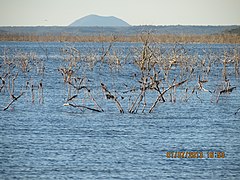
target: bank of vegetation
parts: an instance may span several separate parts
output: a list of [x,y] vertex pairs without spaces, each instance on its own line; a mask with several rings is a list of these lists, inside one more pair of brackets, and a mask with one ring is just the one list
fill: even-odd
[[[143,34],[129,35],[101,35],[85,36],[67,35],[69,34],[53,35],[49,34],[49,35],[26,34],[24,34],[0,33],[0,41],[16,41],[39,42],[110,42],[114,40],[116,42],[141,42],[142,40]],[[160,43],[204,43],[215,44],[219,43],[223,44],[240,44],[240,34],[229,33],[227,34],[204,35],[185,35],[163,34],[155,34],[151,35],[152,37],[152,41]]]

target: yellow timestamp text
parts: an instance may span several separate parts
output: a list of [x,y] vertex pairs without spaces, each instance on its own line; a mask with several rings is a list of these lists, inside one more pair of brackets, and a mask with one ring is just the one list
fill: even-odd
[[204,158],[225,158],[225,152],[219,151],[201,152],[203,151],[178,151],[180,152],[176,151],[169,151],[167,152],[166,153],[166,157],[169,158],[201,158],[199,159]]

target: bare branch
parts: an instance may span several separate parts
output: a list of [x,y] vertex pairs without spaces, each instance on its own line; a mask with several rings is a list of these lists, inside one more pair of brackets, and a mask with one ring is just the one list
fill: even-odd
[[177,87],[185,83],[186,81],[187,83],[187,79],[178,83],[174,84],[166,89],[158,96],[156,100],[151,107],[149,111],[149,113],[151,113],[159,101],[161,98],[162,100],[163,95],[169,90],[175,87]]
[[64,104],[64,106],[71,106],[77,108],[82,108],[90,110],[97,112],[103,112],[100,110],[96,109],[85,106],[81,105],[77,105],[69,103],[65,103],[67,104]]
[[19,96],[15,97],[16,96],[12,96],[13,98],[13,100],[2,110],[5,111],[6,110],[16,101],[25,93],[23,91]]

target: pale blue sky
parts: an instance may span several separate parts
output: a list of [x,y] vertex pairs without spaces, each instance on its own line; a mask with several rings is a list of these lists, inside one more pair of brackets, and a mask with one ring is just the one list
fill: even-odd
[[94,14],[106,16],[115,16],[124,20],[133,25],[175,25],[179,24],[186,25],[240,25],[240,0],[0,0],[0,26],[41,26],[45,25],[64,26],[68,25],[77,19],[90,14]]

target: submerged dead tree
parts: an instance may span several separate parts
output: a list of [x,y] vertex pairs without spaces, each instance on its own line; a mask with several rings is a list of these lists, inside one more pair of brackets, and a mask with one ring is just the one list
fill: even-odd
[[[204,51],[205,55],[191,54],[180,44],[175,44],[171,50],[162,49],[153,43],[151,35],[148,34],[141,37],[143,43],[141,48],[133,48],[133,51],[125,54],[130,54],[127,60],[131,62],[122,61],[119,55],[119,51],[115,51],[113,42],[106,45],[99,54],[95,54],[94,62],[103,73],[118,73],[112,67],[116,66],[121,68],[124,70],[125,64],[132,63],[137,69],[133,76],[134,82],[135,84],[128,85],[127,81],[122,85],[127,88],[122,91],[123,95],[119,96],[118,92],[122,90],[114,87],[108,88],[110,83],[105,80],[101,80],[101,89],[106,99],[114,102],[119,112],[122,113],[126,112],[133,113],[138,113],[140,110],[143,114],[147,108],[147,112],[152,113],[160,103],[170,102],[174,103],[178,100],[178,96],[181,96],[183,101],[187,101],[195,97],[202,102],[203,101],[199,95],[207,92],[209,96],[214,96],[219,92],[219,95],[230,92],[236,88],[235,86],[222,89],[220,91],[214,91],[213,87],[209,82],[209,77],[217,63],[222,62],[223,68],[222,75],[226,79],[228,74],[227,64],[229,64],[232,57],[226,57],[227,53],[224,53],[225,59],[222,61],[220,55]],[[87,86],[83,85],[79,86],[74,85],[72,80],[67,83],[77,91],[83,90],[88,91]],[[233,58],[238,59],[236,53],[235,53]],[[94,71],[94,68],[91,62],[91,70]],[[127,100],[128,107],[127,110],[125,109]],[[67,68],[63,73],[68,74]],[[76,95],[67,97],[71,99]],[[107,67],[110,71],[105,72]],[[64,75],[66,80],[68,75]],[[235,62],[233,66],[237,66]],[[107,78],[108,81],[111,78]],[[119,81],[116,78],[115,81]],[[83,108],[81,104],[80,108]]]
[[[64,106],[80,109],[82,111],[88,110],[96,112],[104,112],[106,103],[112,103],[115,109],[122,113],[143,113],[147,112],[152,113],[163,103],[175,103],[179,101],[189,102],[194,101],[206,102],[204,98],[209,98],[212,102],[216,103],[220,101],[222,96],[234,93],[238,87],[239,67],[239,48],[223,50],[218,52],[207,49],[199,52],[178,43],[166,46],[154,42],[154,36],[147,34],[138,37],[142,43],[132,47],[120,46],[115,46],[116,39],[113,35],[109,42],[103,42],[97,46],[89,47],[85,46],[83,51],[71,46],[59,49],[62,60],[58,70],[62,77],[62,87],[64,91]],[[0,92],[4,97],[3,110],[7,110],[23,97],[29,102],[42,104],[45,100],[44,95],[44,79],[43,75],[45,68],[44,63],[34,52],[30,53],[21,52],[9,54],[7,51],[1,56],[0,69]],[[49,51],[42,49],[49,61]]]
[[[80,51],[73,47],[68,47],[65,49],[61,49],[62,52],[64,56],[65,65],[57,69],[62,75],[64,84],[67,86],[67,99],[65,104],[64,102],[64,106],[69,106],[83,110],[85,109],[97,112],[104,112],[104,111],[92,95],[90,87],[87,86],[86,83],[89,80],[85,77],[83,77],[79,76],[79,71],[81,68],[81,62],[82,60]],[[95,107],[89,107],[91,106],[83,103],[87,100],[86,99],[90,100],[92,105]],[[82,101],[81,105],[80,102],[76,103],[75,103],[78,99],[79,97],[83,97]],[[84,97],[85,95],[88,97]]]
[[[29,91],[30,87],[29,88],[26,86],[30,86],[29,81],[39,73],[38,69],[39,63],[43,66],[42,59],[37,58],[35,53],[13,52],[9,50],[4,50],[4,54],[2,58],[2,61],[0,65],[0,77],[1,81],[0,88],[0,93],[9,95],[10,101],[3,109],[5,111],[8,109],[18,100],[24,95],[25,97],[28,93],[27,92]],[[31,84],[32,88],[31,89],[31,97],[33,103],[34,101],[34,91],[33,87],[35,85]],[[40,93],[43,100],[43,90],[42,85],[43,83],[41,81],[41,93]],[[42,77],[43,73],[41,73]]]

